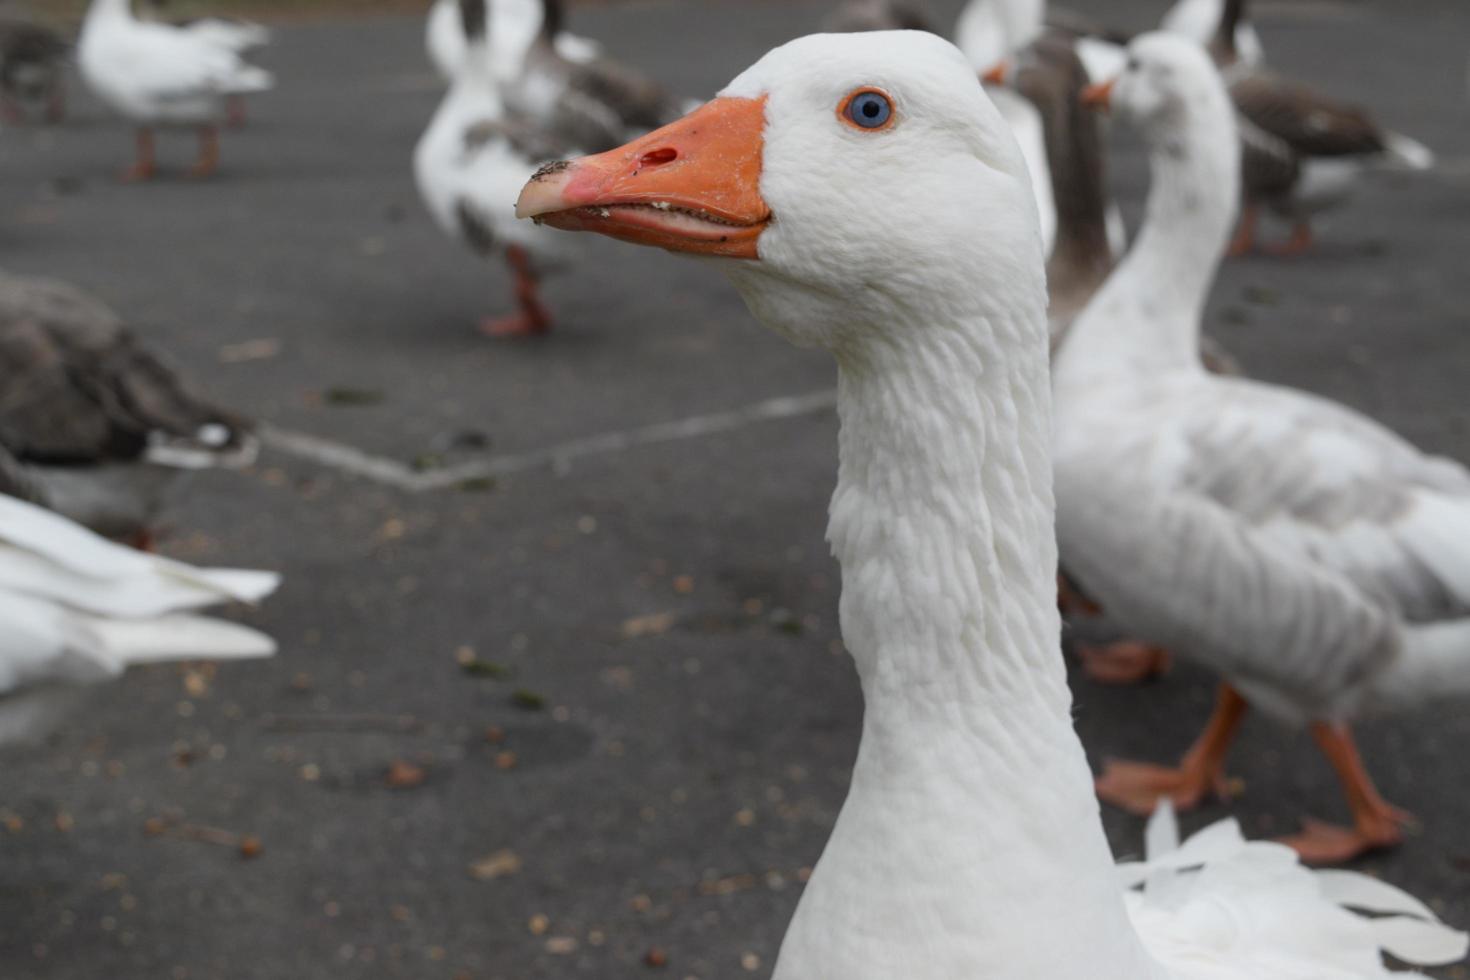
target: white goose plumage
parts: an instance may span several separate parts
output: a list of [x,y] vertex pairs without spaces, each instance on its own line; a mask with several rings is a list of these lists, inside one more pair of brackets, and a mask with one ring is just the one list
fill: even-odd
[[[1356,830],[1330,843],[1320,832],[1297,843],[1316,860],[1342,860],[1363,847],[1395,843],[1403,817],[1376,797],[1340,726],[1370,711],[1413,707],[1429,697],[1470,694],[1470,475],[1457,463],[1427,456],[1371,419],[1326,399],[1250,380],[1209,376],[1199,366],[1200,317],[1235,215],[1239,168],[1229,97],[1202,48],[1184,39],[1157,33],[1134,42],[1135,65],[1116,83],[1112,103],[1141,130],[1151,148],[1153,180],[1144,228],[1128,257],[1074,323],[1056,365],[1059,532],[1067,569],[1119,624],[1135,636],[1211,665],[1257,706],[1294,723],[1311,722],[1349,791],[1374,798],[1354,805]],[[1116,766],[1099,787],[1110,801],[1146,811],[1163,792],[1193,804],[1219,775],[1229,731],[1219,731],[1206,759],[1195,754],[1179,773]]]
[[521,187],[542,161],[564,155],[575,148],[551,142],[542,130],[510,115],[504,105],[486,32],[499,23],[487,15],[487,0],[455,0],[455,13],[462,21],[461,36],[469,38],[466,53],[459,61],[455,79],[418,144],[414,156],[414,173],[421,197],[439,229],[483,257],[506,256],[518,281],[519,312],[513,316],[484,321],[481,328],[492,334],[536,333],[548,329],[550,321],[535,292],[539,273],[564,261],[569,247],[565,238],[514,219],[514,203]]
[[136,18],[128,0],[92,0],[80,37],[78,57],[81,74],[96,96],[111,109],[140,128],[139,158],[130,176],[140,180],[153,175],[152,128],[160,126],[192,126],[201,129],[201,155],[194,172],[201,177],[215,170],[218,154],[216,126],[226,118],[229,98],[268,90],[275,84],[272,74],[243,60],[237,50],[210,33],[195,33],[187,28]]
[[[445,81],[452,84],[457,77],[459,67],[467,49],[467,39],[460,13],[458,0],[435,0],[427,19],[425,42],[431,63]],[[519,38],[522,44],[522,54],[539,29],[540,10],[521,2],[512,2],[504,5],[505,30],[509,41]],[[597,42],[568,32],[560,32],[555,41],[556,49],[563,56],[574,62],[589,62],[600,55],[601,47]]]
[[[1164,15],[1160,23],[1161,30],[1188,38],[1203,46],[1208,46],[1215,37],[1225,11],[1225,0],[1178,0]],[[1259,66],[1265,63],[1264,47],[1253,25],[1243,19],[1234,29],[1235,46],[1241,61],[1248,66]]]
[[[776,980],[926,980],[1093,977],[1110,980],[1355,980],[1387,976],[1381,950],[1424,964],[1461,958],[1467,942],[1411,897],[1360,875],[1310,873],[1280,844],[1245,842],[1229,821],[1179,843],[1166,812],[1150,826],[1147,864],[1112,866],[1084,753],[1075,733],[1058,640],[1048,344],[1043,256],[1026,167],[1013,137],[958,50],[929,33],[893,32],[808,37],[775,49],[696,114],[620,149],[538,173],[517,203],[521,216],[694,254],[717,255],[757,318],[797,345],[829,348],[839,364],[840,466],[828,534],[843,571],[842,629],[863,685],[866,713],[849,796],[799,904],[774,972]],[[1343,905],[1390,913],[1386,918],[1360,918]]]
[[232,570],[207,570],[115,545],[56,514],[0,492],[0,742],[35,735],[58,688],[113,679],[131,664],[200,659],[245,659],[271,656],[277,647],[269,637],[248,627],[198,615],[194,611],[228,602],[259,602],[276,589],[280,578],[272,573]]

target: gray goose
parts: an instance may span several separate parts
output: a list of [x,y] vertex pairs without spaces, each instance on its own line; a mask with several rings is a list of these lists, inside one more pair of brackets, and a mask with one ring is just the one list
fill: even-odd
[[[591,153],[615,147],[632,136],[663,125],[678,117],[684,109],[661,85],[628,66],[601,55],[582,62],[569,59],[557,49],[556,39],[563,34],[564,14],[561,0],[541,0],[542,22],[519,67],[497,63],[506,106],[512,113],[534,121],[560,145],[581,147]],[[490,35],[495,36],[495,9],[492,3]]]
[[0,115],[6,122],[18,122],[23,118],[26,107],[44,104],[47,121],[59,122],[65,114],[65,68],[72,47],[60,33],[12,9],[0,9]]
[[10,493],[41,503],[108,537],[145,544],[165,490],[179,472],[219,466],[240,467],[253,460],[258,444],[247,422],[190,394],[176,375],[140,343],[113,312],[75,287],[59,282],[0,271],[0,442],[8,458]]
[[916,30],[933,32],[932,19],[928,10],[916,0],[850,0],[828,17],[824,25],[828,31],[836,33],[850,33],[892,30]]
[[1236,110],[1242,149],[1243,214],[1229,251],[1234,256],[1254,250],[1259,211],[1263,206],[1293,224],[1292,237],[1283,245],[1270,249],[1277,254],[1300,254],[1313,244],[1312,216],[1347,199],[1360,173],[1370,164],[1386,163],[1418,171],[1433,166],[1433,153],[1412,139],[1382,128],[1364,109],[1333,100],[1304,85],[1247,62],[1237,49],[1237,28],[1244,16],[1246,0],[1227,0],[1210,50],[1224,75]]

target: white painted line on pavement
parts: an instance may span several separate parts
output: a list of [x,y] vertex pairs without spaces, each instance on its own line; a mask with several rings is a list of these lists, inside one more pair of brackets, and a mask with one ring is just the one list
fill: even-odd
[[627,451],[642,446],[700,438],[735,431],[752,425],[826,412],[835,407],[836,391],[826,390],[800,395],[773,398],[733,410],[697,416],[573,440],[523,453],[495,455],[435,470],[420,472],[392,458],[374,455],[345,444],[304,433],[267,426],[261,436],[266,448],[322,466],[409,492],[428,492],[544,467],[562,471],[578,459]]

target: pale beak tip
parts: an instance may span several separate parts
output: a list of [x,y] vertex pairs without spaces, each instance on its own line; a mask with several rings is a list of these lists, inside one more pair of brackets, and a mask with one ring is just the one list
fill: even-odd
[[564,191],[569,182],[572,165],[569,161],[557,161],[543,166],[534,174],[523,188],[516,202],[515,211],[517,219],[537,219],[546,214],[568,209],[569,205],[565,198]]

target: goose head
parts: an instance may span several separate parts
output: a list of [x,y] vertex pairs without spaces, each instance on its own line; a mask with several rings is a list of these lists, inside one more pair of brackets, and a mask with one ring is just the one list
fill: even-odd
[[1001,292],[1010,274],[1017,290],[1040,275],[1040,236],[1026,168],[1016,143],[961,52],[935,35],[913,31],[809,36],[777,48],[732,82],[717,98],[677,122],[611,152],[546,166],[525,186],[516,213],[557,228],[600,233],[617,239],[720,260],[757,317],[796,344],[837,349],[879,330],[964,315],[992,285]]
[[1116,78],[1084,89],[1082,97],[1085,104],[1114,113],[1156,145],[1182,130],[1206,108],[1216,114],[1228,111],[1226,94],[1215,67],[1202,46],[1184,37],[1158,32],[1140,35],[1129,45],[1126,66]]

